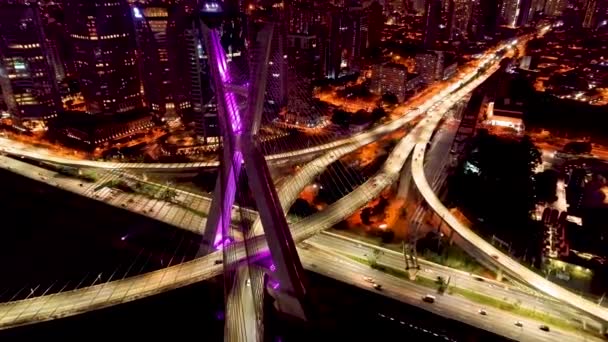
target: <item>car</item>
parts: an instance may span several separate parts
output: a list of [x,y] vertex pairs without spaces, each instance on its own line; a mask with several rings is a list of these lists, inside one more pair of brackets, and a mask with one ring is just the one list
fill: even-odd
[[430,303],[434,303],[436,298],[435,297],[435,296],[427,294],[428,295],[423,296],[422,299],[425,302]]
[[520,321],[516,321],[515,324],[516,325],[514,326],[523,327],[523,323]]
[[79,183],[79,186],[82,187],[83,187],[83,183]]
[[382,289],[382,285],[380,284],[374,283],[373,286],[373,288],[379,291],[383,290]]
[[498,255],[494,254],[492,254],[491,257],[496,260],[500,259],[499,258]]
[[364,275],[363,280],[367,282],[372,283],[374,282],[373,278],[365,276]]
[[486,316],[487,314],[487,312],[483,309],[479,309],[478,312],[480,315]]
[[549,326],[545,325],[541,325],[540,327],[539,325],[539,329],[543,331],[549,332],[550,330]]
[[214,263],[216,265],[224,263],[223,262],[223,260],[219,259],[217,260],[215,260]]

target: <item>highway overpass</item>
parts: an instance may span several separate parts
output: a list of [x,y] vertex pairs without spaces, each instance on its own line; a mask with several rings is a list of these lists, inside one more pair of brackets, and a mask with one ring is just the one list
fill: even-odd
[[[484,264],[490,264],[503,271],[510,276],[529,285],[542,293],[557,299],[570,306],[608,325],[608,310],[594,302],[588,300],[546,279],[542,276],[529,269],[487,242],[454,216],[435,194],[426,177],[424,169],[425,152],[439,121],[435,121],[425,126],[420,133],[412,156],[411,171],[414,182],[421,195],[431,208],[462,240],[457,239],[463,249]],[[445,105],[450,106],[451,102]]]

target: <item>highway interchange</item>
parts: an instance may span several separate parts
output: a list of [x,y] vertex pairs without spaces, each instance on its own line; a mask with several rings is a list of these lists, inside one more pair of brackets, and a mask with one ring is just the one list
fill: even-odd
[[[0,305],[0,324],[4,327],[30,323],[34,321],[45,320],[86,311],[98,307],[103,307],[121,302],[132,300],[168,289],[178,287],[217,275],[222,272],[222,267],[215,264],[215,261],[221,259],[221,254],[217,252],[206,257],[200,258],[180,265],[119,281],[98,285],[88,288]],[[415,138],[419,137],[422,127],[434,127],[441,118],[440,110],[433,110],[419,125],[415,131],[401,140],[387,161],[382,171],[351,193],[318,214],[292,225],[295,240],[300,241],[334,225],[350,215],[359,208],[377,196],[386,187],[394,182],[416,142]],[[319,161],[326,166],[311,166],[312,171],[295,184],[291,185],[285,195],[281,192],[281,202],[287,205],[293,196],[299,193],[302,187],[310,183],[303,181],[321,170],[338,157],[329,153],[324,161]],[[486,78],[482,77],[457,93],[465,94]],[[232,247],[240,257],[245,257],[237,244]],[[265,243],[259,239],[260,250]],[[450,99],[457,100],[459,96],[453,95]],[[450,94],[441,93],[439,99]],[[422,143],[418,142],[416,146],[417,150]],[[435,105],[431,100],[429,108]],[[424,112],[428,108],[424,108],[419,111]],[[306,256],[302,256],[305,265]],[[297,181],[300,177],[293,177]]]

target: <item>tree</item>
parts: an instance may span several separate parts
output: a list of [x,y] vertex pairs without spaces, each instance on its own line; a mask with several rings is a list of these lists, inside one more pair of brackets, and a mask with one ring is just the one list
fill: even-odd
[[172,202],[175,198],[177,196],[177,192],[175,190],[169,189],[164,189],[166,190],[162,193],[161,198],[166,201]]
[[[525,249],[534,235],[530,223],[530,212],[534,209],[536,202],[534,178],[534,172],[540,160],[540,153],[529,138],[525,137],[519,140],[500,137],[480,132],[472,143],[470,152],[460,165],[459,170],[450,184],[450,192],[457,205],[471,218],[483,219],[476,226],[485,233],[494,234],[513,243],[516,248]],[[471,169],[477,170],[471,173]]]
[[372,208],[367,207],[362,210],[361,211],[360,216],[362,223],[366,225],[370,225],[371,223]]
[[375,249],[370,253],[366,254],[367,258],[369,263],[372,268],[376,268],[378,266],[377,261],[379,257],[383,254],[380,250],[376,249]]
[[373,109],[371,114],[372,118],[373,121],[375,122],[383,118],[387,115],[387,113],[383,108],[378,106]]
[[536,190],[536,196],[539,202],[552,203],[557,201],[556,189],[558,178],[557,172],[553,170],[546,170],[535,176]]
[[291,207],[290,212],[294,214],[295,215],[302,217],[306,217],[311,215],[317,212],[317,209],[313,206],[309,204],[309,202],[301,198],[298,198]]
[[382,101],[390,105],[395,105],[399,103],[399,99],[398,98],[395,94],[391,93],[386,93],[382,95]]
[[380,197],[378,204],[374,206],[371,210],[371,214],[374,215],[378,215],[384,212],[389,203],[388,199],[384,197]]
[[332,123],[333,123],[342,127],[347,128],[350,124],[350,115],[349,113],[345,111],[340,109],[336,109],[333,114],[332,117]]
[[394,241],[395,235],[394,231],[390,229],[388,229],[383,231],[382,230],[380,237],[381,235],[381,239],[382,243],[390,243]]

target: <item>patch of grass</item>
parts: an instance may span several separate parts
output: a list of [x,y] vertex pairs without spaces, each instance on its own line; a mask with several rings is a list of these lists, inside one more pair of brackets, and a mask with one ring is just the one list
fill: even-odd
[[416,283],[423,286],[436,289],[438,288],[438,285],[436,281],[434,280],[423,277],[416,277],[414,281]]
[[399,278],[408,279],[409,281],[409,275],[407,271],[403,270],[397,269],[376,263],[371,265],[372,268],[379,270],[383,272]]
[[458,269],[463,271],[480,275],[486,275],[491,272],[473,259],[456,246],[450,246],[445,257],[436,253],[427,250],[422,254],[421,258],[432,262],[452,268]]
[[50,169],[56,172],[61,175],[82,180],[88,182],[94,182],[98,180],[98,176],[94,171],[90,170],[83,170],[78,168],[66,166],[57,165],[49,163],[41,163],[41,166],[45,168]]
[[175,204],[181,208],[194,214],[205,218],[208,216],[207,214],[201,211],[191,208],[180,203],[173,203]]
[[484,305],[493,307],[512,312],[517,308],[516,304],[482,294],[466,289],[458,287],[450,286],[448,290],[450,294],[455,294],[460,295],[470,300]]
[[97,186],[94,190],[96,192],[104,188],[105,187],[113,188],[117,188],[118,184],[119,184],[120,180],[114,179],[112,180],[106,181]]

